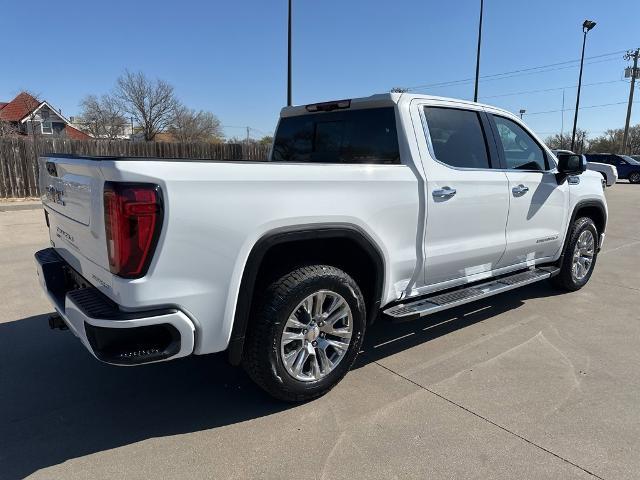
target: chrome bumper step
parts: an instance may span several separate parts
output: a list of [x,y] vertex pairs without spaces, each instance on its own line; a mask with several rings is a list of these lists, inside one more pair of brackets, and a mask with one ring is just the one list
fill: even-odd
[[529,284],[550,278],[558,274],[560,269],[553,266],[545,266],[515,273],[494,279],[490,281],[473,285],[448,292],[420,298],[413,301],[401,303],[384,310],[385,314],[390,316],[396,320],[406,321],[418,318],[504,292]]

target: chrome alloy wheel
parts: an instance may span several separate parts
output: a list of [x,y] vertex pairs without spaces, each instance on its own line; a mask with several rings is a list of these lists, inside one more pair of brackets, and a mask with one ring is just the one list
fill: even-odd
[[572,268],[572,275],[575,281],[580,281],[584,279],[589,272],[592,265],[595,251],[595,239],[593,233],[589,230],[584,230],[580,235],[574,249]]
[[282,333],[280,353],[282,362],[287,372],[297,380],[307,382],[320,380],[332,371],[344,357],[349,347],[353,331],[353,320],[351,310],[346,300],[340,294],[327,290],[320,290],[306,297],[293,311],[289,316]]

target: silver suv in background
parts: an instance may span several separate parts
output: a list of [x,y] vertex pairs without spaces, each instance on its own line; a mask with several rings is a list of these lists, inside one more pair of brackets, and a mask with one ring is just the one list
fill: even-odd
[[[591,162],[587,156],[587,169],[599,172],[602,176],[605,184],[608,187],[614,186],[617,181],[619,176],[617,170],[617,168],[613,165],[592,161]],[[574,153],[569,150],[556,149],[558,150],[551,150],[556,156],[561,154],[568,155],[573,155]]]

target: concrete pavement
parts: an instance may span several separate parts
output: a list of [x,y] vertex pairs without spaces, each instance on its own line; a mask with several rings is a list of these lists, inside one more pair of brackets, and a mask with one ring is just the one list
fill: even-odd
[[49,331],[45,315],[52,310],[37,286],[32,253],[49,244],[41,210],[0,211],[0,479],[151,478],[521,478],[636,478],[640,468],[640,348],[640,315],[637,308],[640,289],[640,186],[621,183],[607,190],[610,212],[607,240],[590,283],[579,292],[560,294],[544,282],[406,324],[378,323],[367,332],[365,347],[356,367],[329,395],[308,404],[292,406],[273,401],[252,384],[241,370],[228,366],[224,355],[190,358],[144,367],[122,368],[99,365],[69,332]]

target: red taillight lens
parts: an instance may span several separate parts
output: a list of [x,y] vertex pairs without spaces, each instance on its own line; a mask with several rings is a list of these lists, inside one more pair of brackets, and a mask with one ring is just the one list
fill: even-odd
[[162,222],[162,203],[160,187],[150,184],[135,184],[112,182],[106,182],[104,189],[104,204],[105,228],[110,270],[116,275],[128,278],[136,278],[144,275],[150,263],[160,230]]

